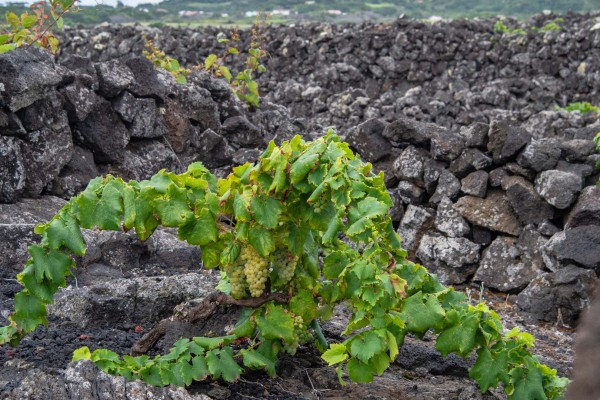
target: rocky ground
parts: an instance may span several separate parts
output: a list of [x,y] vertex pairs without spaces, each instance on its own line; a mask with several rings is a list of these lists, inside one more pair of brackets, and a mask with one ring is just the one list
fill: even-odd
[[[428,266],[447,283],[455,284],[475,301],[485,299],[499,312],[508,327],[518,326],[534,334],[541,359],[567,377],[572,375],[574,330],[581,312],[589,303],[600,267],[600,234],[598,174],[592,138],[600,128],[599,116],[554,109],[577,100],[600,104],[600,34],[598,15],[565,15],[560,31],[539,31],[557,16],[537,16],[524,26],[528,34],[515,36],[493,30],[494,21],[452,21],[431,25],[403,18],[390,25],[314,25],[272,28],[266,32],[266,45],[273,57],[260,81],[266,95],[258,109],[249,111],[229,89],[226,83],[200,72],[189,76],[189,85],[178,85],[166,71],[157,71],[141,55],[144,34],[185,63],[198,63],[211,51],[219,50],[217,27],[193,30],[104,27],[66,30],[58,61],[38,50],[8,52],[0,56],[0,247],[0,323],[5,324],[19,285],[15,278],[27,259],[26,246],[35,241],[34,225],[50,219],[69,197],[77,193],[96,175],[111,173],[127,179],[146,179],[161,168],[178,171],[192,161],[201,161],[222,177],[234,166],[256,158],[270,139],[281,141],[299,133],[308,140],[333,125],[362,157],[386,173],[386,183],[394,200],[392,219],[412,258]],[[278,379],[251,373],[233,385],[207,381],[185,389],[159,389],[107,376],[88,363],[68,364],[73,350],[83,345],[127,353],[133,343],[179,303],[206,295],[214,286],[218,276],[201,268],[199,250],[179,242],[171,230],[161,230],[144,243],[127,234],[86,232],[88,251],[51,308],[48,330],[39,329],[15,348],[1,347],[0,394],[7,399],[122,399],[331,398],[374,399],[503,399],[501,391],[481,395],[467,373],[471,360],[452,357],[443,360],[434,349],[432,336],[407,341],[397,362],[372,384],[340,386],[334,369],[326,367],[311,347],[278,362]],[[235,316],[224,311],[206,326],[179,326],[152,351],[163,351],[180,331],[192,335],[225,329]],[[338,340],[347,314],[342,307],[323,329],[330,341]]]

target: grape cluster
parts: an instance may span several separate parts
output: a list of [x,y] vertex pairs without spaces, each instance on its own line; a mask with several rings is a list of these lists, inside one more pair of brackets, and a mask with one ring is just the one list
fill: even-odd
[[243,272],[244,272],[246,279],[252,297],[260,297],[264,291],[269,272],[269,264],[268,260],[260,256],[256,250],[251,246],[243,246],[241,254],[241,260],[245,263]]
[[290,354],[294,355],[299,345],[308,342],[313,338],[304,321],[302,317],[297,315],[292,314],[294,321],[294,329],[293,340],[290,342],[283,342],[283,350]]
[[228,267],[226,271],[227,274],[231,283],[231,294],[233,298],[239,299],[244,297],[246,293],[247,286],[246,279],[244,271],[244,266],[239,264],[235,264]]
[[274,271],[278,274],[279,280],[281,284],[286,284],[292,280],[298,261],[298,257],[291,254],[284,248],[280,248],[274,253],[272,262],[274,267]]

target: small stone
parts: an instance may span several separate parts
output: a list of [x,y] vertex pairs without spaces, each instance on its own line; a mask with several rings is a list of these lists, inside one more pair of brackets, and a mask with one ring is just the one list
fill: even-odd
[[424,196],[425,190],[412,183],[407,181],[400,181],[397,188],[397,193],[405,204],[409,204],[418,205],[422,203]]
[[467,147],[479,147],[483,148],[487,145],[488,137],[489,125],[482,123],[476,123],[466,127],[461,127],[460,134],[463,138]]
[[564,228],[568,229],[586,225],[600,225],[600,187],[596,186],[591,186],[584,189],[579,197],[578,201],[569,214]]
[[567,209],[575,200],[577,195],[582,189],[583,183],[581,177],[574,174],[556,170],[549,170],[540,173],[535,181],[535,191],[539,194],[550,204],[559,209]]
[[434,204],[438,203],[443,197],[447,197],[453,199],[457,197],[459,193],[461,188],[461,184],[458,178],[457,178],[451,173],[445,169],[441,171],[438,181],[436,189],[433,195],[430,199],[430,202]]
[[445,197],[439,202],[434,225],[436,229],[450,237],[461,237],[467,235],[470,231],[469,225],[459,212],[455,210],[452,202],[449,198]]
[[571,264],[575,264],[590,269],[600,270],[600,226],[596,225],[584,225],[558,232],[550,238],[548,242],[542,248],[542,253],[546,267],[552,271],[556,271],[565,266]]
[[493,231],[503,232],[515,236],[519,235],[522,228],[518,218],[513,211],[507,198],[502,191],[496,190],[488,191],[487,197],[483,199],[472,196],[466,196],[462,197],[456,202],[455,207],[461,214],[465,218],[472,223],[489,229]]
[[491,121],[489,132],[489,140],[487,146],[488,151],[492,152],[494,162],[499,163],[505,162],[516,156],[520,150],[528,144],[531,140],[531,135],[523,128],[509,125],[507,121]]
[[479,251],[481,247],[477,244],[472,242],[465,238],[450,238],[427,234],[422,237],[416,254],[419,259],[425,265],[440,277],[443,282],[447,284],[456,284],[463,283],[472,272],[472,268],[468,268],[479,261],[480,256]]
[[400,236],[402,240],[402,246],[410,252],[415,250],[422,236],[433,224],[434,218],[434,214],[433,210],[422,207],[412,205],[408,205],[397,232]]
[[356,127],[349,130],[346,139],[349,145],[355,149],[360,155],[363,160],[370,162],[376,162],[387,156],[391,153],[392,146],[389,140],[383,136],[383,132],[388,124],[385,121],[375,118],[366,121]]
[[488,173],[484,171],[477,171],[471,173],[461,180],[461,189],[463,193],[477,197],[484,198],[487,192],[488,177],[489,177]]
[[554,209],[542,198],[537,194],[532,184],[520,176],[506,177],[503,181],[502,187],[506,190],[506,194],[513,209],[516,213],[523,224],[539,224],[543,222],[554,218]]
[[547,139],[534,139],[529,143],[521,154],[517,157],[517,163],[523,167],[532,169],[538,172],[551,169],[555,167],[561,155],[561,145],[559,140],[551,138]]

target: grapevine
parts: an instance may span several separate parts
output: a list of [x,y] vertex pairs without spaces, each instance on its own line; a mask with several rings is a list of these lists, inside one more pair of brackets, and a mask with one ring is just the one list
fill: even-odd
[[[370,382],[395,360],[407,334],[423,337],[429,331],[437,333],[436,347],[444,356],[453,353],[466,357],[475,351],[478,358],[468,374],[477,381],[482,392],[502,384],[510,399],[560,399],[568,382],[532,355],[533,336],[515,329],[505,332],[498,315],[483,304],[471,306],[464,295],[444,286],[422,266],[409,261],[387,213],[393,203],[384,185],[383,173],[374,174],[370,163],[364,163],[332,132],[312,142],[305,142],[298,136],[278,147],[272,141],[256,163],[236,167],[227,179],[218,179],[199,163],[192,163],[183,175],[160,171],[149,180],[127,182],[111,176],[93,179],[83,192],[70,200],[51,221],[34,228],[42,237],[41,244],[29,246],[30,258],[18,279],[25,288],[15,295],[15,312],[9,316],[10,325],[0,328],[0,343],[16,344],[39,325],[47,325],[46,309],[74,266],[71,254],[84,254],[86,245],[80,230],[97,227],[104,230],[133,230],[145,241],[158,226],[176,227],[180,239],[201,247],[204,267],[220,269],[229,281],[229,293],[216,293],[206,298],[206,310],[221,304],[244,307],[236,327],[224,337],[199,337],[179,339],[168,354],[151,357],[144,354],[122,357],[110,350],[81,348],[74,353],[74,360],[90,359],[106,372],[160,386],[171,384],[183,386],[205,379],[237,380],[245,367],[275,375],[275,362],[280,352],[295,353],[299,345],[314,342],[323,353],[322,357],[329,365],[336,366],[340,382],[344,383],[344,372],[354,382]],[[342,342],[327,344],[319,324],[333,315],[333,307],[342,301],[353,311]],[[149,346],[137,346],[134,354],[143,353]],[[146,335],[141,341],[152,346]]]

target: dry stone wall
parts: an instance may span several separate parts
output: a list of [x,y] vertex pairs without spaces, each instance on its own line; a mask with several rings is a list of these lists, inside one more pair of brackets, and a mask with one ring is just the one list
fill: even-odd
[[[573,324],[587,303],[600,268],[600,234],[598,173],[593,169],[597,159],[591,139],[600,128],[597,116],[553,110],[553,105],[576,100],[599,101],[600,75],[600,31],[591,31],[594,16],[567,16],[564,32],[535,33],[511,38],[492,32],[492,21],[459,21],[433,25],[402,19],[391,25],[334,26],[314,25],[269,30],[269,49],[274,56],[268,74],[261,78],[268,93],[260,108],[249,112],[223,82],[200,72],[192,75],[187,85],[177,85],[172,77],[140,56],[143,32],[158,35],[160,31],[136,27],[67,31],[58,64],[47,54],[37,50],[20,50],[0,55],[0,203],[0,211],[0,235],[6,243],[30,242],[32,221],[14,216],[17,210],[35,209],[37,201],[56,206],[82,189],[93,176],[110,173],[129,179],[146,179],[162,168],[179,171],[192,161],[201,161],[222,176],[234,165],[255,159],[270,139],[283,140],[299,133],[308,139],[323,132],[321,126],[334,124],[360,156],[384,172],[394,200],[393,219],[412,257],[437,273],[448,284],[482,283],[487,288],[516,295],[518,306],[536,318]],[[165,29],[161,34],[167,50],[189,62],[197,62],[214,47],[217,28],[196,31]],[[96,239],[97,254],[87,263],[109,279],[112,260],[124,258],[110,253],[119,239],[124,246],[129,238]],[[3,276],[12,277],[24,263],[25,249],[15,246],[0,261]],[[161,255],[161,267],[187,269],[196,253],[184,247],[185,261],[166,261],[168,254]],[[127,261],[141,267],[148,253],[156,263],[156,251],[140,244]],[[540,67],[543,60],[556,67]],[[174,240],[167,232],[163,242]]]

